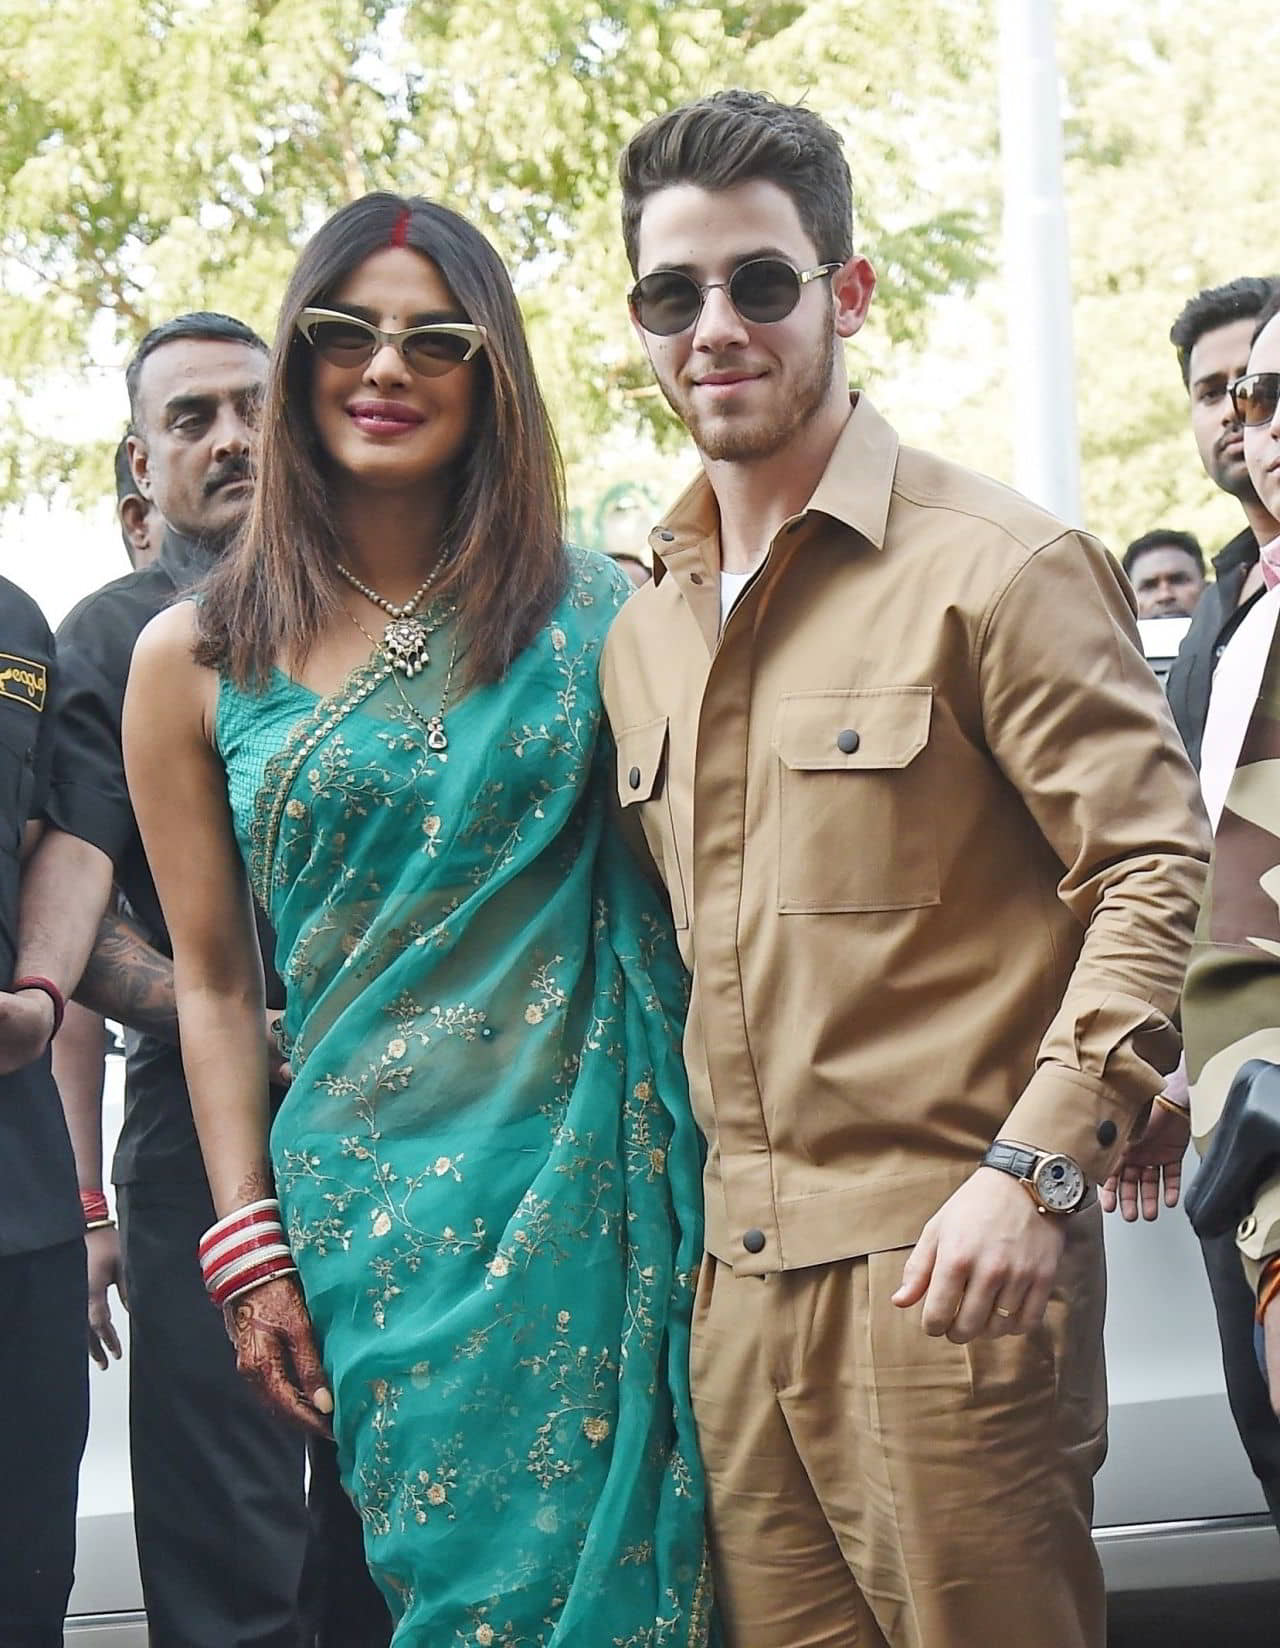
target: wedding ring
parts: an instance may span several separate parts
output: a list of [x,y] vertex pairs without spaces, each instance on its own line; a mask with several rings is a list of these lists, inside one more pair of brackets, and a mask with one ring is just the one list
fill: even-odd
[[995,1314],[1003,1318],[1008,1319],[1014,1315],[1013,1311],[997,1305],[994,1308]]

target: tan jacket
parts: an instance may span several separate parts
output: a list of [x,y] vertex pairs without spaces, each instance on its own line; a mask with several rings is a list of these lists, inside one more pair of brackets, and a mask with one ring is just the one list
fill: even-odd
[[618,800],[636,813],[667,888],[694,990],[685,1048],[697,1117],[707,1137],[707,1247],[741,1273],[763,1273],[907,1245],[998,1136],[1073,1155],[1097,1181],[1114,1168],[1128,1134],[1179,1055],[1174,1018],[1210,842],[1196,784],[1158,686],[1138,649],[1130,596],[1103,548],[996,483],[899,444],[893,429],[860,397],[806,511],[783,525],[719,638],[718,531],[714,495],[700,478],[651,537],[657,577],[624,606],[605,647],[602,687],[617,743]]

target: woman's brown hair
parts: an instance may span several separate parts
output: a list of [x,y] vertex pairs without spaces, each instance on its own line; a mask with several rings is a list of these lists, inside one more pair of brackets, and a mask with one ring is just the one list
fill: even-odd
[[453,503],[440,551],[447,557],[435,594],[456,600],[469,680],[476,683],[498,680],[543,624],[566,587],[563,480],[558,450],[535,374],[517,301],[506,270],[487,238],[458,214],[426,199],[379,191],[343,207],[318,230],[300,257],[282,303],[265,389],[253,505],[240,536],[210,576],[200,603],[195,658],[242,685],[261,686],[277,658],[299,667],[340,605],[340,579],[333,566],[342,554],[321,446],[311,412],[312,349],[295,329],[300,312],[324,305],[361,262],[393,243],[407,246],[433,261],[471,323],[486,327],[487,345],[475,358],[479,377],[469,438],[453,474]]

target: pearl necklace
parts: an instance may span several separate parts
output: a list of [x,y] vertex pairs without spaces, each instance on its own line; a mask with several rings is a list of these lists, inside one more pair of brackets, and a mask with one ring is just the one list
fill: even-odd
[[337,571],[346,581],[369,601],[387,613],[390,620],[384,628],[382,650],[393,670],[398,670],[411,679],[428,666],[430,659],[427,643],[430,631],[416,611],[445,564],[442,555],[412,597],[402,604],[395,604],[364,583],[340,562],[334,562]]

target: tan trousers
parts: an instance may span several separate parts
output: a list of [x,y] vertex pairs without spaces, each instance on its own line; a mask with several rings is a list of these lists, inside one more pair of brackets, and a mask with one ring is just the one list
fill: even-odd
[[699,1278],[693,1337],[694,1405],[708,1479],[714,1570],[728,1648],[1104,1648],[1105,1602],[1101,1572],[1091,1539],[1092,1479],[1104,1456],[1106,1400],[1101,1338],[1105,1293],[1099,1209],[1095,1205],[1075,1216],[1047,1322],[1037,1333],[959,1345],[923,1334],[919,1307],[903,1313],[889,1302],[907,1255],[897,1250],[763,1278],[738,1276],[708,1255]]

